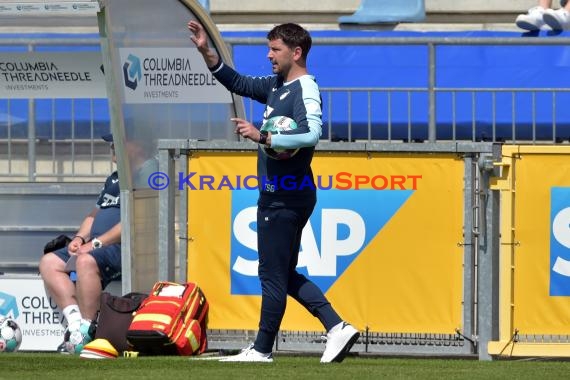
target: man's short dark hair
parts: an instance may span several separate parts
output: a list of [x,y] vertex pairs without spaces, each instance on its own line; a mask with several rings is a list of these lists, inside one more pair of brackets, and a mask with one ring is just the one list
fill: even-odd
[[306,61],[307,56],[312,44],[312,39],[308,31],[303,28],[299,25],[294,23],[286,23],[284,24],[278,25],[268,32],[267,37],[269,41],[281,39],[285,45],[292,49],[299,46],[302,50],[302,56]]

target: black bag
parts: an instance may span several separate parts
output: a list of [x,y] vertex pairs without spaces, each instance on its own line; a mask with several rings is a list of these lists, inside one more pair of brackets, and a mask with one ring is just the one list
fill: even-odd
[[72,239],[71,239],[67,236],[63,234],[62,234],[47,243],[44,247],[44,254],[66,247]]
[[116,296],[104,291],[101,295],[100,309],[98,317],[95,339],[107,339],[120,354],[125,351],[129,351],[129,347],[126,336],[128,329],[133,318],[133,314],[140,306],[143,300],[147,298],[147,294],[134,292],[121,296]]

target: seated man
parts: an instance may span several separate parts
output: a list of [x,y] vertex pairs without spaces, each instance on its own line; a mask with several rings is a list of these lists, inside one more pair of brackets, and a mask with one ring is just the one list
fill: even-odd
[[[67,247],[47,253],[41,258],[39,265],[40,273],[47,290],[61,309],[68,324],[62,345],[57,348],[59,352],[80,353],[84,345],[94,338],[93,326],[99,309],[102,290],[112,281],[121,278],[121,253],[120,192],[118,174],[115,170],[106,180],[95,206],[80,225],[79,229]],[[69,273],[71,269],[68,260],[73,257],[75,261],[76,283],[71,280]],[[116,160],[113,143],[111,145],[113,161]],[[104,140],[108,140],[110,136],[103,136]]]

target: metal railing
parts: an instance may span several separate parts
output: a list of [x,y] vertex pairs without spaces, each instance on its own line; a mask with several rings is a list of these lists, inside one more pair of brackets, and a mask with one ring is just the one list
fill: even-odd
[[[440,86],[438,82],[437,48],[446,45],[467,46],[566,46],[569,40],[560,37],[538,38],[503,38],[363,37],[340,38],[334,37],[318,37],[313,39],[314,45],[335,46],[421,46],[426,48],[426,86],[410,87],[321,87],[323,99],[323,141],[429,142],[452,141],[481,141],[534,144],[567,142],[570,137],[570,117],[561,119],[559,115],[570,91],[566,87],[525,88],[500,87],[496,88],[478,87]],[[0,120],[0,181],[102,181],[111,166],[108,147],[98,140],[100,127],[94,117],[107,104],[105,99],[75,99],[69,98],[69,115],[63,116],[65,127],[61,124],[62,116],[53,112],[59,99],[24,100],[0,99],[0,114],[5,114],[4,120]],[[21,38],[0,40],[0,47],[34,52],[40,46],[99,47],[99,39],[95,38]],[[225,41],[233,48],[239,45],[266,45],[266,38],[228,37]],[[245,98],[246,116],[256,123],[263,113],[261,106]],[[80,117],[75,113],[76,104],[87,101],[90,115]],[[49,118],[38,114],[39,104],[43,110],[52,109]],[[530,114],[523,122],[517,117],[521,109]],[[25,103],[26,114],[21,115],[13,110],[22,106],[21,102]],[[548,115],[544,116],[544,104],[548,104]]]
[[[565,87],[532,88],[528,87],[451,87],[438,85],[437,47],[445,46],[566,46],[569,39],[560,37],[538,38],[511,38],[493,37],[487,38],[441,37],[396,37],[392,38],[376,37],[352,38],[318,37],[313,39],[313,45],[336,46],[422,46],[426,48],[426,85],[417,87],[320,87],[323,98],[324,138],[330,141],[345,140],[388,141],[397,140],[405,142],[457,140],[521,143],[560,143],[570,138],[570,132],[560,128],[557,112],[564,107],[557,107],[557,99],[560,94],[567,94],[570,90]],[[265,38],[233,37],[224,39],[233,48],[240,45],[264,45],[268,42]],[[544,96],[551,96],[551,114],[547,121],[538,119],[539,97],[544,103]],[[532,114],[523,124],[517,120],[520,104],[529,103]],[[246,109],[250,118],[256,120],[256,106],[246,98]],[[348,116],[345,120],[335,120],[334,116],[339,108],[345,108]],[[393,115],[397,113],[399,107],[405,107],[407,118],[397,120]],[[412,114],[416,107],[426,111],[423,118],[413,119]],[[354,96],[364,93],[364,105],[355,106]],[[392,101],[397,94],[403,94],[407,100]],[[482,120],[477,117],[482,110],[488,115]],[[382,117],[376,116],[382,108],[386,114]],[[384,94],[382,101],[374,101],[374,97],[378,98]],[[472,98],[469,102],[462,100],[465,96]],[[337,95],[346,94],[344,101]],[[511,116],[507,120],[503,117],[505,113]],[[524,98],[522,102],[518,100],[520,96]],[[363,113],[368,117],[362,118]],[[547,124],[548,131],[544,130]]]

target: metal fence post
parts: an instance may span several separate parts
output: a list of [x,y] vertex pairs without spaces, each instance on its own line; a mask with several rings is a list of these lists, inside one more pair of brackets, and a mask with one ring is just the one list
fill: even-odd
[[428,97],[429,101],[428,108],[429,115],[428,136],[428,142],[436,142],[436,108],[435,104],[436,100],[435,92],[436,80],[436,67],[435,46],[431,41],[428,45]]
[[[35,99],[32,98],[28,100],[28,182],[36,182],[36,130],[35,103]],[[33,44],[28,44],[28,51],[33,53],[34,49]]]
[[174,190],[176,186],[174,182],[174,160],[173,149],[160,149],[159,145],[159,171],[165,174],[170,180],[169,186],[159,192],[158,199],[159,208],[158,215],[158,281],[175,281],[175,232],[174,228],[175,214],[175,197]]
[[488,342],[499,339],[499,278],[500,214],[500,191],[490,189],[490,177],[495,174],[498,169],[491,164],[500,156],[500,145],[495,144],[493,157],[482,155],[480,160],[481,180],[480,192],[482,197],[481,207],[485,210],[481,215],[486,219],[480,222],[484,230],[479,239],[478,252],[478,265],[477,277],[478,281],[477,296],[478,322],[478,352],[480,360],[492,360],[488,350]]

